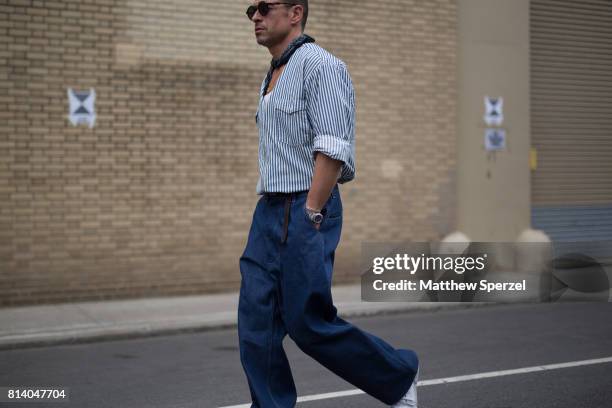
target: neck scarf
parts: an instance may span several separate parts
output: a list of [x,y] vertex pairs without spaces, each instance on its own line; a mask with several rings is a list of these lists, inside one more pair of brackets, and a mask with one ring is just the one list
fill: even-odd
[[311,42],[316,42],[314,38],[306,34],[302,34],[290,43],[282,54],[278,59],[272,59],[271,62],[270,68],[267,74],[263,91],[263,96],[265,96],[267,92],[269,85],[271,81],[273,71],[277,68],[287,63],[295,51],[303,44]]

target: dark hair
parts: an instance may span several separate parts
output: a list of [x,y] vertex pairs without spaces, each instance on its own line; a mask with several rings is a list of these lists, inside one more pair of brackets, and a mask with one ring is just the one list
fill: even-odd
[[305,28],[305,26],[307,21],[308,13],[308,0],[293,0],[292,3],[296,5],[301,5],[303,8],[303,17],[301,22],[302,30],[302,32]]

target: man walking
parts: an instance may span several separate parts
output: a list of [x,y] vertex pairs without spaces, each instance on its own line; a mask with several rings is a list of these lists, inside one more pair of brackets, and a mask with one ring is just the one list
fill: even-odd
[[354,147],[355,107],[353,86],[345,63],[314,43],[314,39],[303,33],[308,14],[308,0],[295,0],[284,2],[255,1],[247,10],[247,15],[253,23],[258,44],[267,47],[272,56],[271,67],[262,85],[256,117],[259,133],[259,179],[255,190],[261,196],[255,209],[246,246],[240,260],[241,283],[238,311],[238,327],[241,362],[247,378],[252,400],[252,408],[289,408],[295,406],[297,395],[290,367],[282,345],[283,338],[288,334],[302,351],[345,380],[386,404],[396,407],[416,407],[416,386],[419,364],[417,353],[408,349],[395,349],[381,339],[358,328],[337,316],[331,293],[334,253],[339,241],[342,223],[342,204],[338,185],[352,180],[355,176]]

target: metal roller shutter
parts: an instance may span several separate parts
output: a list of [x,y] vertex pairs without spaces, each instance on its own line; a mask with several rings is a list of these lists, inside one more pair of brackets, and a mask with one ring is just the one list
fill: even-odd
[[612,240],[612,0],[531,0],[531,105],[532,145],[537,149],[538,165],[532,173],[532,223],[535,228],[545,230],[554,241]]

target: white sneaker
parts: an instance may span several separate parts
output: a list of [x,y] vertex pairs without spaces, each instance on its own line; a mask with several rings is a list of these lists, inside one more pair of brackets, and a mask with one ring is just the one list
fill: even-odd
[[417,386],[419,371],[418,367],[416,375],[413,382],[411,386],[407,392],[398,402],[391,406],[391,408],[417,408]]

